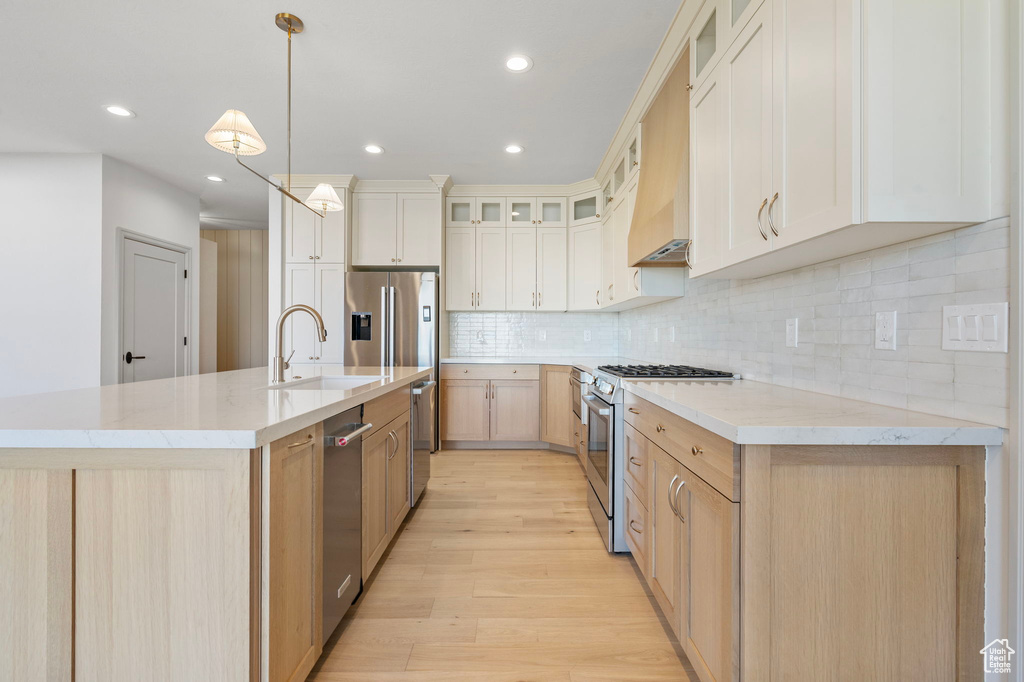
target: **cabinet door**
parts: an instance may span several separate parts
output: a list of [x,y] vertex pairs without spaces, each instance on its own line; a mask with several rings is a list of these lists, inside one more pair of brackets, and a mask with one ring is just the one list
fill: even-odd
[[321,589],[320,570],[322,558],[322,501],[323,435],[321,423],[271,443],[269,457],[268,506],[270,554],[268,575],[263,578],[269,583],[269,681],[304,680],[322,651]]
[[726,96],[725,132],[728,151],[726,185],[728,201],[724,224],[723,266],[746,260],[772,250],[772,237],[767,218],[767,205],[772,195],[772,78],[770,5],[763,5],[724,56],[716,71],[720,73],[719,81]]
[[443,380],[441,384],[441,395],[440,436],[442,441],[489,441],[490,433],[489,413],[490,409],[490,382],[486,380]]
[[723,256],[724,217],[726,212],[725,177],[727,162],[724,128],[725,121],[723,91],[716,72],[709,77],[699,89],[692,93],[690,104],[691,137],[690,144],[690,230],[691,242],[689,259],[691,274],[697,276],[721,267]]
[[343,210],[327,212],[324,219],[313,216],[318,227],[316,231],[317,247],[314,259],[320,262],[337,264],[345,262],[346,234],[346,208],[341,209]]
[[734,636],[738,624],[738,598],[733,586],[738,585],[738,523],[739,505],[730,501],[693,473],[684,468],[685,483],[679,497],[679,508],[683,518],[682,551],[680,642],[702,680],[729,681],[737,678],[738,644]]
[[314,261],[317,251],[317,234],[320,220],[312,211],[286,198],[283,203],[284,241],[284,257],[286,263],[306,263]]
[[476,222],[477,227],[506,227],[506,199],[503,197],[476,197],[474,207]]
[[[638,293],[638,289],[635,285],[633,275],[639,269],[630,267],[628,259],[628,240],[630,224],[630,215],[631,203],[629,199],[629,191],[626,187],[619,192],[623,199],[614,208],[609,222],[611,227],[611,252],[613,256],[613,271],[610,281],[612,285],[612,294],[614,302],[622,302],[628,300]],[[634,182],[632,186],[634,193],[638,183]]]
[[521,227],[531,225],[536,226],[536,200],[532,198],[510,197],[506,199],[507,211],[506,224],[508,228],[516,227]]
[[471,227],[446,229],[445,288],[446,310],[451,311],[467,311],[475,309],[476,279],[476,229]]
[[540,441],[540,382],[519,380],[491,380],[490,385],[491,396],[490,413],[490,441]]
[[[635,209],[638,186],[638,177],[634,177],[627,188],[626,199],[626,225],[622,234],[618,236],[617,247],[624,254],[628,254],[629,232],[632,226],[632,219]],[[635,267],[627,267],[623,271],[624,275],[622,283],[619,287],[620,295],[625,299],[630,299],[640,295],[641,289],[640,285],[642,274],[641,268]]]
[[389,536],[393,538],[410,509],[410,497],[411,491],[410,476],[411,472],[410,461],[410,416],[408,412],[387,425],[392,444],[390,454],[387,461],[387,499]]
[[[286,359],[294,352],[290,364],[314,363],[321,350],[315,323],[309,315],[299,314],[290,316],[285,323],[284,347],[281,351]],[[317,304],[316,289],[316,266],[311,262],[303,264],[285,264],[285,305],[304,304],[315,308]]]
[[406,266],[440,266],[441,215],[439,194],[397,194],[397,201],[397,263]]
[[537,229],[533,227],[510,227],[505,230],[506,236],[506,310],[518,311],[533,310],[537,307]]
[[594,222],[600,220],[602,208],[601,193],[599,189],[580,195],[573,196],[569,200],[568,221],[570,226],[582,225]]
[[364,266],[390,266],[397,263],[397,195],[393,193],[353,193],[354,207],[352,245],[353,251],[352,264]]
[[[649,585],[674,633],[679,634],[679,615],[680,593],[684,586],[680,579],[681,545],[681,523],[673,508],[675,504],[674,492],[678,489],[683,473],[683,466],[656,445],[646,443],[650,468],[649,501],[651,543],[649,559]],[[685,480],[683,488],[690,483]]]
[[[853,24],[855,3],[851,0],[823,0],[807,3],[790,0],[772,0],[773,21],[773,196],[778,195],[766,213],[779,234],[774,240],[774,248],[780,248],[857,222],[853,207],[854,170],[853,100],[854,32],[845,29]],[[817,67],[809,70],[805,65],[814,63]]]
[[625,541],[633,556],[634,560],[644,576],[649,580],[650,568],[648,557],[649,553],[650,537],[648,519],[649,515],[636,493],[627,485],[623,491],[625,522]]
[[575,447],[575,441],[579,438],[573,436],[573,430],[575,415],[572,409],[572,385],[570,379],[571,367],[553,365],[541,367],[541,441],[569,447]]
[[565,311],[567,307],[567,232],[565,228],[540,227],[536,229],[537,247],[536,263],[537,277],[537,309],[545,311]]
[[322,315],[328,334],[326,342],[316,342],[317,350],[314,357],[317,362],[329,364],[343,364],[344,358],[345,318],[344,319],[345,301],[344,295],[345,269],[344,264],[334,264],[319,262],[315,267],[315,308]]
[[647,490],[650,468],[650,451],[654,446],[648,446],[649,441],[630,424],[624,424],[624,458],[625,480],[646,508],[650,506],[649,496]]
[[536,199],[537,221],[537,226],[556,227],[567,227],[566,212],[566,199],[563,197],[545,197]]
[[446,197],[445,212],[445,227],[471,227],[475,226],[476,220],[476,197]]
[[602,227],[600,223],[593,223],[579,227],[568,228],[568,278],[569,282],[568,293],[569,297],[568,306],[569,310],[590,310],[599,308],[601,304],[602,260]]
[[626,253],[615,253],[615,234],[617,230],[617,223],[624,219],[625,200],[619,200],[612,207],[605,220],[601,224],[602,257],[601,284],[601,291],[600,298],[602,307],[614,304],[616,300],[614,288],[617,270],[625,265]]
[[505,277],[506,259],[505,228],[476,228],[476,276],[477,310],[501,311],[506,309],[506,281]]
[[388,462],[393,444],[389,428],[383,426],[362,441],[362,517],[361,526],[363,574],[364,580],[368,578],[390,542],[388,519],[389,511],[387,496],[388,482]]

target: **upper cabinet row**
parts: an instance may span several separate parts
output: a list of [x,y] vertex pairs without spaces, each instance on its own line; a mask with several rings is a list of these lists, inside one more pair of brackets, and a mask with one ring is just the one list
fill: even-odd
[[[345,263],[345,210],[327,213],[325,218],[320,217],[306,207],[288,200],[283,206],[284,242],[284,260],[288,263],[323,263],[338,264]],[[302,197],[311,192],[313,188],[295,188],[291,189]],[[348,204],[342,196],[343,203]]]
[[570,197],[494,197],[450,196],[446,198],[445,227],[568,227],[599,221],[605,204],[600,191],[596,190]]
[[993,198],[999,178],[993,168],[993,93],[1002,87],[1002,68],[990,47],[990,3],[950,0],[928,3],[927,12],[898,11],[893,2],[862,3],[856,0],[707,0],[697,14],[690,38],[690,263],[693,276],[758,277],[995,218],[1006,213]]
[[441,262],[441,196],[439,192],[421,193],[360,192],[353,192],[352,251],[352,266],[412,267],[439,266]]

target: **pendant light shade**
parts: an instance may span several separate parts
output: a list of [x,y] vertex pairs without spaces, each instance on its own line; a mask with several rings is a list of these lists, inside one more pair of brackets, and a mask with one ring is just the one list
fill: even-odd
[[330,212],[343,210],[344,205],[332,185],[325,183],[320,183],[304,202],[308,206],[316,210],[321,210],[325,212]]
[[206,141],[215,148],[230,153],[236,153],[240,156],[258,155],[267,150],[266,145],[246,115],[241,111],[232,109],[225,112],[205,135]]

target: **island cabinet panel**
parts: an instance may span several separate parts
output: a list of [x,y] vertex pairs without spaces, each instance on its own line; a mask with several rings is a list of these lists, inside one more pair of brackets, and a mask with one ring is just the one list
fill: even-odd
[[387,469],[392,441],[389,430],[382,428],[363,440],[362,455],[363,462],[362,473],[362,557],[364,578],[368,577],[389,544],[388,524],[387,483]]
[[392,449],[387,461],[387,502],[389,525],[393,536],[410,510],[411,471],[410,462],[411,453],[410,444],[410,414],[407,412],[389,424],[389,433],[392,440]]
[[270,682],[304,681],[322,651],[322,617],[321,613],[322,559],[323,431],[320,423],[271,443],[269,450],[268,475],[269,570],[266,577],[269,590],[268,678]]
[[540,440],[550,443],[567,447],[575,447],[573,432],[575,415],[572,408],[573,390],[569,377],[572,367],[563,365],[546,365],[541,368],[541,433]]
[[71,470],[20,469],[0,469],[0,612],[0,679],[33,682],[71,679],[72,661],[72,476]]
[[[208,679],[243,681],[251,680],[253,636],[251,589],[259,589],[251,576],[252,538],[251,451],[200,450],[91,450],[75,473],[74,512],[74,679],[134,682],[143,679],[189,680]],[[47,451],[58,458],[71,459],[68,451]]]

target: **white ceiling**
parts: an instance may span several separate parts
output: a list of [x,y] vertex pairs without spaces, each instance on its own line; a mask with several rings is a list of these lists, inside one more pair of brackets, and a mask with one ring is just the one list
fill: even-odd
[[[139,166],[200,197],[204,226],[266,227],[266,186],[202,139],[205,132],[228,107],[245,110],[270,149],[250,162],[264,174],[284,172],[286,151],[286,37],[272,21],[279,10],[299,15],[307,29],[293,40],[293,170],[297,173],[350,173],[369,179],[425,179],[427,174],[450,174],[456,183],[546,184],[576,182],[593,174],[676,11],[680,0],[358,0],[185,0],[131,3],[112,0],[62,0],[21,3],[0,44],[0,152],[101,152]],[[536,65],[524,75],[505,71],[504,57],[518,52],[531,56]],[[135,119],[118,119],[101,109],[114,102],[136,111]],[[361,149],[369,141],[382,145],[387,153],[372,157]],[[511,141],[526,147],[517,157],[502,150]],[[203,179],[209,173],[229,180],[217,186]]]

